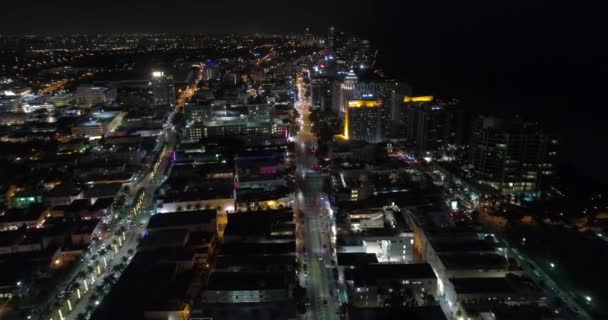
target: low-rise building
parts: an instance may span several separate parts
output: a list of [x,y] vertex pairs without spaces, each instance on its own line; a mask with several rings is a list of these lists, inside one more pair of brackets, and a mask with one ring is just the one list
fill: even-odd
[[344,277],[349,287],[349,300],[353,306],[364,307],[375,307],[391,305],[398,300],[400,301],[394,306],[399,306],[410,300],[414,301],[422,295],[427,294],[434,296],[437,294],[437,279],[430,265],[426,264],[367,264],[358,266],[353,269],[346,269]]

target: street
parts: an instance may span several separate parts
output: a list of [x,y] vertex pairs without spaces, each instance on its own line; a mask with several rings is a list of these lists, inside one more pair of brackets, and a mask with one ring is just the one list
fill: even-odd
[[[100,240],[91,245],[89,251],[63,284],[58,287],[57,295],[52,295],[50,300],[43,309],[43,315],[51,320],[78,319],[79,315],[89,315],[93,313],[95,307],[100,304],[105,294],[102,288],[102,279],[114,276],[116,282],[135,254],[139,240],[155,207],[154,196],[156,189],[162,185],[168,172],[167,168],[171,163],[171,157],[177,142],[176,132],[172,124],[175,113],[179,112],[184,105],[197,89],[196,85],[200,80],[200,76],[178,97],[178,103],[168,118],[158,141],[159,148],[154,149],[159,151],[155,162],[146,168],[146,173],[131,183],[129,197],[133,199],[131,206],[124,209],[113,222],[108,232],[110,236],[106,239]],[[67,292],[67,286],[78,283],[78,289],[70,291],[67,296],[63,297],[62,292]],[[84,279],[78,276],[85,274]],[[60,305],[58,309],[52,306]],[[106,253],[97,255],[101,251]]]
[[298,88],[298,100],[296,106],[300,114],[300,120],[301,128],[296,140],[296,180],[298,188],[295,209],[296,218],[302,216],[302,225],[298,226],[303,230],[298,233],[300,259],[304,268],[304,285],[307,289],[307,296],[310,303],[306,316],[310,319],[336,319],[339,304],[335,296],[335,287],[331,269],[333,260],[330,237],[330,223],[327,212],[326,197],[322,197],[324,177],[309,168],[316,167],[316,158],[311,153],[310,148],[315,142],[315,135],[311,132],[310,113],[310,103],[305,96],[306,88],[300,77],[297,84]]

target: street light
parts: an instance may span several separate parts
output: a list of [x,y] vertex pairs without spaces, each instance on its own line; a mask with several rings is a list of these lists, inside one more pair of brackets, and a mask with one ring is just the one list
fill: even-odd
[[552,262],[548,264],[550,265],[550,266],[552,270],[555,268],[555,263]]
[[590,296],[585,296],[586,301],[589,303],[593,300],[592,299]]

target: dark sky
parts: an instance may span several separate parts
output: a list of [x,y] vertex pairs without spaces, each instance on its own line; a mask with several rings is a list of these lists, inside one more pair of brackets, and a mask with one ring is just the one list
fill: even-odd
[[590,174],[608,178],[608,170],[603,162],[608,153],[608,135],[604,129],[607,115],[605,99],[608,53],[608,23],[600,6],[593,7],[582,1],[538,1],[534,0],[486,1],[409,1],[405,0],[345,1],[317,0],[293,1],[236,1],[232,0],[212,1],[201,0],[163,1],[126,0],[114,1],[31,0],[5,2],[0,13],[0,32],[9,33],[40,32],[236,32],[296,32],[308,27],[321,34],[331,25],[341,30],[368,38],[381,50],[381,62],[388,73],[409,80],[419,92],[458,96],[482,108],[512,111],[524,110],[539,114],[559,130],[564,140],[565,157]]

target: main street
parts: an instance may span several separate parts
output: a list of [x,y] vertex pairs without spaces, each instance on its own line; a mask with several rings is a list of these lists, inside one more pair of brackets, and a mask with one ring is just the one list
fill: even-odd
[[311,153],[311,148],[315,143],[315,137],[311,130],[310,113],[310,103],[306,95],[307,88],[302,79],[298,77],[297,81],[298,93],[298,99],[296,106],[300,114],[300,129],[296,141],[296,180],[298,188],[295,209],[296,217],[302,217],[301,230],[298,234],[300,257],[303,267],[304,284],[307,290],[307,297],[310,303],[309,309],[306,315],[310,319],[337,319],[338,302],[335,297],[335,291],[333,277],[331,272],[332,260],[330,237],[330,221],[325,204],[326,199],[322,195],[324,178],[310,168],[316,168],[316,159]]
[[[78,319],[79,315],[87,315],[92,313],[96,306],[100,304],[105,294],[102,288],[102,279],[110,277],[118,279],[134,255],[142,233],[145,229],[154,208],[154,195],[157,189],[164,181],[168,172],[172,154],[177,142],[176,132],[172,122],[175,114],[180,111],[197,89],[197,85],[201,77],[196,78],[186,89],[181,92],[174,109],[167,119],[162,132],[159,136],[156,157],[150,165],[145,167],[143,175],[131,183],[129,197],[134,199],[132,204],[123,210],[112,223],[108,232],[108,238],[93,243],[89,251],[63,284],[59,287],[57,296],[52,296],[45,309],[52,312],[45,315],[47,319],[58,319],[63,320]],[[68,290],[67,286],[74,283],[79,285],[77,290],[69,292],[66,297],[60,299],[60,293]],[[104,254],[97,254],[100,250],[108,252]],[[58,304],[60,306],[53,310],[53,306]],[[116,268],[122,264],[124,268]],[[79,277],[84,273],[84,278]]]

